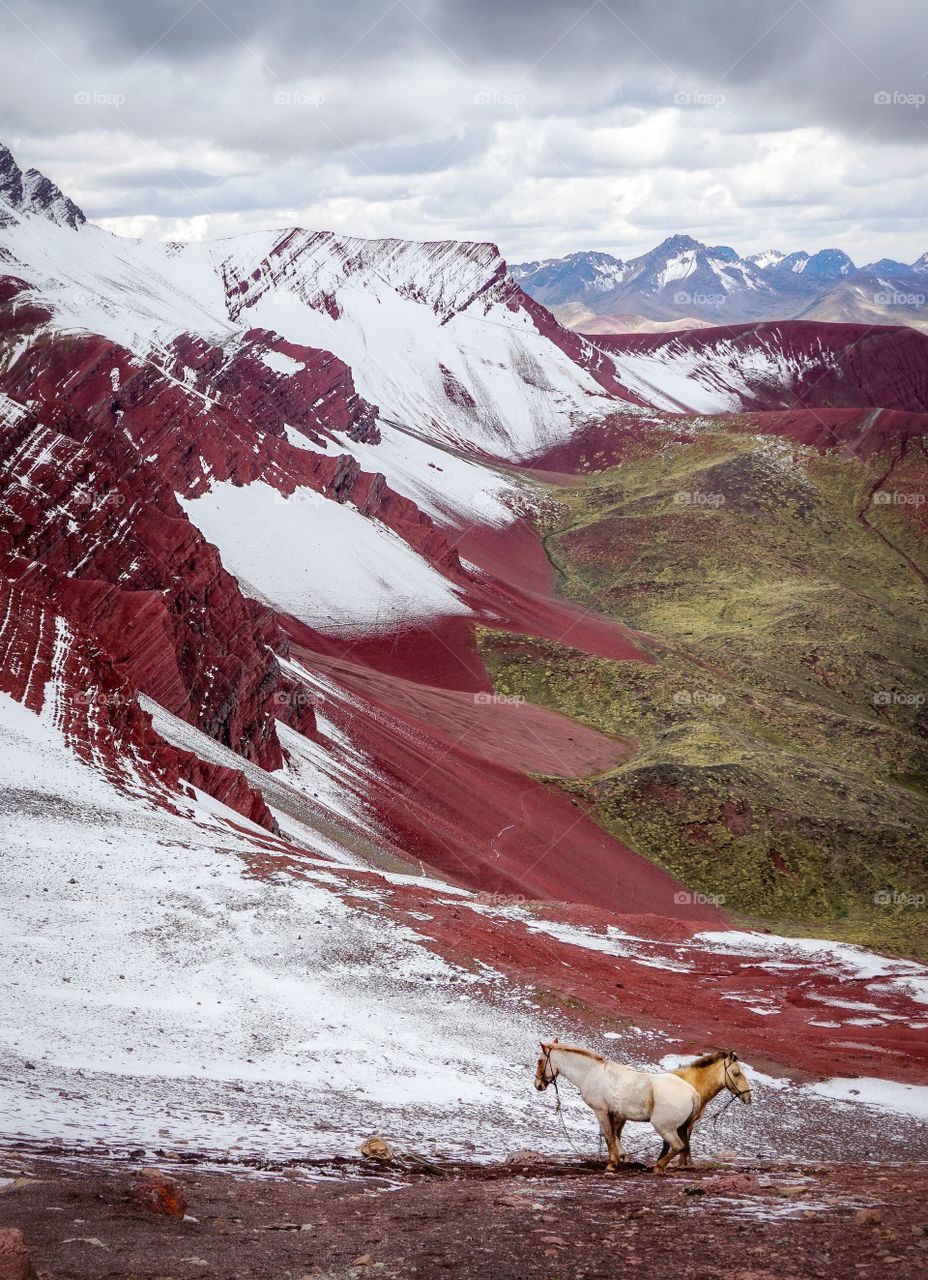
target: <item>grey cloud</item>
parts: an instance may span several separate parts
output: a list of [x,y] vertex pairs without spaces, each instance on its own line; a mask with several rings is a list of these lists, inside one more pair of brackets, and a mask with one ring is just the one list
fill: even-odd
[[358,0],[340,6],[318,0],[193,0],[154,0],[138,5],[119,0],[29,0],[22,10],[29,23],[52,47],[66,52],[74,46],[67,33],[75,28],[90,38],[119,75],[135,62],[184,66],[218,53],[248,53],[261,61],[267,75],[285,79],[301,73],[324,74],[334,65],[349,68],[390,61],[399,74],[414,75],[417,62],[431,57],[479,76],[505,69],[513,82],[556,79],[567,85],[601,77],[605,86],[619,75],[662,87],[691,85],[697,93],[730,90],[747,104],[776,100],[790,104],[794,118],[855,130],[869,123],[882,134],[918,137],[924,130],[917,111],[892,103],[875,112],[874,93],[916,93],[928,83],[928,12],[919,0],[777,0],[774,4],[736,0],[572,0]]
[[[78,171],[82,197],[96,216],[149,212],[177,218],[200,212],[295,209],[326,195],[365,200],[371,184],[381,182],[396,205],[413,197],[440,223],[464,212],[493,236],[492,218],[517,224],[538,243],[546,232],[552,241],[588,226],[582,207],[582,183],[637,180],[653,171],[662,209],[649,213],[647,196],[628,214],[640,228],[696,229],[674,218],[674,184],[706,171],[706,184],[726,185],[729,172],[779,133],[810,126],[840,140],[857,165],[840,195],[846,223],[880,198],[880,159],[892,160],[901,176],[928,138],[928,110],[905,96],[928,92],[928,12],[922,0],[578,0],[265,0],[145,0],[15,0],[15,14],[0,8],[0,67],[5,99],[0,139],[27,139],[26,163],[63,156],[59,181]],[[738,216],[751,234],[759,211],[798,216],[813,184],[799,181],[795,195],[780,188],[737,194],[714,238],[738,239]],[[657,117],[672,107],[681,117],[670,136],[656,140],[653,153],[617,142],[599,147],[595,130]],[[102,103],[76,106],[73,95],[86,91],[126,95],[118,110]],[[513,121],[525,123],[522,151],[507,151],[498,141]],[[564,199],[533,206],[535,183],[559,183]],[[697,207],[688,186],[679,198],[680,220]],[[811,221],[843,216],[829,207],[809,213]],[[293,110],[274,101],[277,92],[296,94]],[[318,90],[326,90],[324,104],[303,103]],[[121,134],[110,161],[104,140]],[[521,192],[515,212],[506,189]]]

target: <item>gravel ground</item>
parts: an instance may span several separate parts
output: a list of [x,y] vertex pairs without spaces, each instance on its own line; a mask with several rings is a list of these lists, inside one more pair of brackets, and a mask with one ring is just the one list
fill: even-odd
[[721,1161],[661,1177],[634,1163],[612,1176],[581,1160],[548,1163],[528,1153],[501,1165],[399,1163],[382,1167],[351,1160],[259,1170],[158,1161],[169,1186],[187,1198],[184,1217],[156,1215],[132,1198],[146,1160],[20,1153],[1,1160],[0,1227],[21,1229],[39,1276],[139,1280],[232,1280],[362,1280],[446,1276],[470,1280],[577,1280],[648,1272],[700,1280],[794,1280],[863,1277],[889,1271],[898,1280],[928,1273],[928,1163],[830,1164]]

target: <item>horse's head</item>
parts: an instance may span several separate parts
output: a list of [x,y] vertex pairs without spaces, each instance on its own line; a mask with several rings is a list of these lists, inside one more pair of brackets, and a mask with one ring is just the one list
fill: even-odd
[[558,1071],[551,1059],[551,1051],[558,1043],[556,1039],[553,1043],[541,1042],[542,1054],[537,1063],[534,1081],[535,1088],[540,1091],[544,1091],[556,1078]]
[[732,1094],[740,1098],[741,1102],[747,1104],[751,1103],[752,1097],[750,1084],[741,1069],[737,1056],[734,1052],[727,1052],[723,1060],[724,1066],[724,1084]]

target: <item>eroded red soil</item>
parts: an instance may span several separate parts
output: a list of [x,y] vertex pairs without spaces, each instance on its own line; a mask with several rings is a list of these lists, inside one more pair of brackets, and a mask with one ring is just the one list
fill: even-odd
[[152,1213],[132,1201],[132,1189],[140,1161],[72,1167],[43,1158],[8,1161],[19,1183],[0,1196],[0,1227],[20,1228],[41,1276],[94,1280],[118,1276],[139,1280],[207,1276],[212,1280],[331,1280],[449,1276],[459,1280],[613,1280],[614,1276],[659,1274],[694,1280],[834,1280],[890,1274],[902,1280],[923,1276],[928,1265],[928,1166],[838,1164],[783,1166],[729,1164],[658,1177],[635,1165],[610,1178],[583,1162],[542,1164],[530,1158],[507,1166],[404,1166],[379,1173],[358,1169],[354,1161],[310,1169],[291,1166],[265,1178],[161,1164],[186,1195],[187,1216],[181,1220]]

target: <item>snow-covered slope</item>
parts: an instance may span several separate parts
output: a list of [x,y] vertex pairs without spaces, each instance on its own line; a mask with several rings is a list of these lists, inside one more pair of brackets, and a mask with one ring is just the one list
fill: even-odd
[[752,345],[725,331],[707,330],[700,332],[717,336],[710,346],[707,340],[697,341],[697,335],[666,335],[666,339],[604,339],[610,345],[625,382],[656,407],[674,412],[682,411],[709,414],[736,412],[756,402],[759,394],[788,396],[790,388],[798,385],[804,375],[832,367],[835,355],[819,341],[817,349],[790,350],[789,341],[777,341],[777,329]]
[[674,412],[718,413],[824,407],[869,407],[924,412],[928,402],[928,347],[924,336],[908,328],[790,321],[706,328],[684,333],[601,335],[594,340],[612,355],[626,383],[655,406]]
[[251,598],[260,599],[324,632],[393,631],[405,622],[468,612],[448,581],[384,523],[367,517],[349,504],[336,504],[311,489],[302,487],[288,497],[262,481],[239,487],[227,481],[215,483],[206,495],[182,503],[194,524],[219,548],[224,562]]
[[[610,411],[618,393],[609,362],[583,341],[563,331],[515,286],[495,245],[368,240],[294,229],[261,232],[215,242],[176,245],[119,238],[79,219],[52,218],[30,200],[9,153],[5,151],[6,187],[0,187],[0,263],[30,286],[30,296],[51,308],[50,329],[95,333],[164,368],[171,364],[178,339],[202,338],[231,356],[248,331],[260,327],[301,346],[333,352],[350,367],[359,392],[387,418],[432,437],[505,458],[527,457],[564,438],[578,422]],[[302,367],[298,358],[286,367],[279,357],[269,366],[286,376]]]
[[41,715],[0,694],[0,783],[4,796],[5,851],[2,866],[0,1065],[4,1138],[97,1138],[106,1141],[315,1153],[353,1149],[369,1132],[389,1127],[415,1142],[439,1130],[447,1107],[455,1105],[459,1140],[487,1145],[493,1129],[506,1134],[515,1114],[527,1141],[531,1094],[527,1086],[528,1053],[544,1029],[516,992],[499,991],[503,1007],[493,1008],[494,974],[477,975],[437,956],[414,930],[386,917],[371,879],[352,882],[326,857],[301,856],[289,872],[259,872],[276,843],[206,797],[175,798],[180,811],[172,815],[143,798],[118,791],[94,768],[73,756],[56,725],[56,687],[52,683]]
[[[595,1034],[560,1009],[536,1006],[527,987],[480,958],[492,937],[502,952],[533,950],[557,972],[577,973],[589,962],[631,988],[637,970],[647,981],[675,979],[708,963],[714,979],[730,953],[756,963],[726,982],[736,1016],[772,1013],[762,987],[779,982],[779,970],[797,969],[810,996],[822,985],[817,1027],[863,1027],[857,1003],[827,998],[836,970],[867,983],[869,1022],[910,1017],[924,996],[925,969],[842,948],[747,933],[696,935],[689,944],[639,938],[615,928],[604,934],[487,901],[422,877],[352,869],[323,855],[288,847],[199,793],[173,796],[173,810],[117,788],[92,763],[75,758],[60,730],[60,712],[70,693],[55,668],[38,713],[0,693],[0,787],[4,802],[4,856],[0,863],[0,1140],[21,1146],[48,1142],[74,1150],[170,1149],[201,1158],[350,1156],[374,1132],[401,1149],[496,1159],[521,1148],[564,1153],[565,1141],[547,1100],[530,1087],[537,1042],[549,1036],[595,1044],[620,1061],[664,1069],[692,1056],[675,1036],[633,1025],[623,1015]],[[758,1100],[749,1124],[731,1111],[699,1135],[700,1158],[722,1151],[809,1156],[809,1136],[844,1130],[847,1119],[872,1141],[884,1120],[869,1105],[904,1111],[890,1141],[899,1148],[922,1137],[912,1112],[924,1091],[875,1079],[801,1088],[756,1071],[744,1061]],[[593,1154],[595,1126],[577,1095],[563,1097],[570,1132]],[[646,1127],[629,1135],[638,1158],[656,1155],[654,1134]]]

